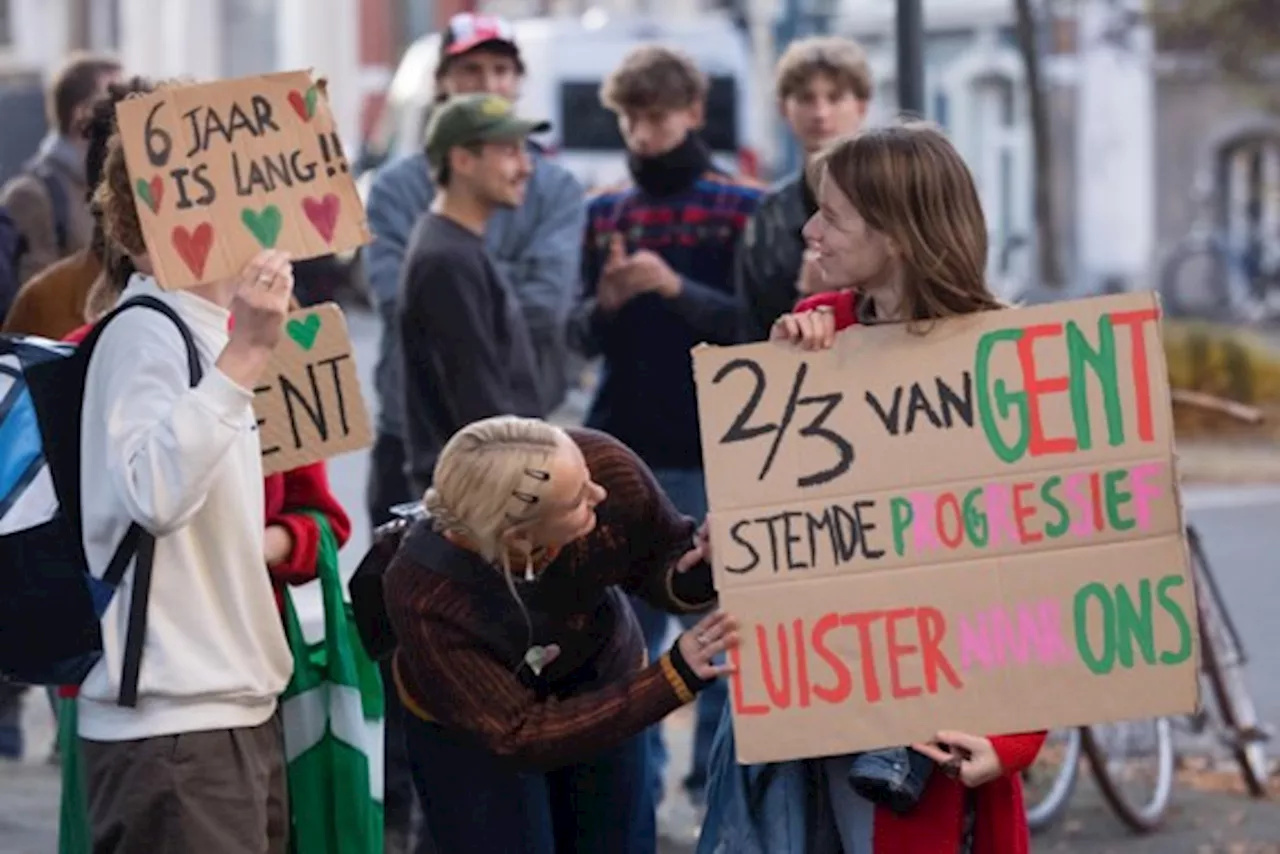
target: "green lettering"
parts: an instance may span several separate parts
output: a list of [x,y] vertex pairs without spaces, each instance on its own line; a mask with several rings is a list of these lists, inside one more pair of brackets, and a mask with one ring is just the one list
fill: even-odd
[[[977,389],[977,400],[982,428],[991,448],[1000,459],[1008,463],[1015,463],[1024,456],[1029,442],[1029,415],[1025,391],[1009,391],[1004,380],[996,379],[992,385],[990,366],[992,352],[998,343],[1017,343],[1024,334],[1022,329],[1002,329],[986,333],[978,342],[975,358],[975,382]],[[1010,409],[1016,410],[1014,417],[1018,429],[1017,438],[1013,444],[1007,443],[1000,432],[998,420],[1008,420],[1011,416]]]
[[988,518],[978,502],[984,495],[984,489],[979,487],[970,490],[965,496],[962,502],[962,509],[965,529],[971,544],[975,547],[980,548],[985,547],[989,540],[989,529]]
[[1044,532],[1050,539],[1056,539],[1067,533],[1070,528],[1070,517],[1068,509],[1056,494],[1057,490],[1062,486],[1062,476],[1054,475],[1047,478],[1041,486],[1041,500],[1057,514],[1057,520],[1045,523]]
[[890,504],[895,552],[899,556],[903,556],[905,552],[905,533],[911,530],[914,513],[912,502],[907,499],[896,496],[890,500]]
[[1104,501],[1109,524],[1114,530],[1123,531],[1133,529],[1137,522],[1132,518],[1125,518],[1120,515],[1121,508],[1132,501],[1132,493],[1126,490],[1121,489],[1119,483],[1129,475],[1126,469],[1108,471],[1104,476],[1104,489],[1105,497]]
[[1094,349],[1074,321],[1066,322],[1066,334],[1068,358],[1069,395],[1079,450],[1089,450],[1092,446],[1092,440],[1086,368],[1092,371],[1101,389],[1108,430],[1108,441],[1113,448],[1124,443],[1123,417],[1119,387],[1114,329],[1109,316],[1101,315],[1098,321],[1098,347]]
[[[1077,591],[1074,598],[1074,620],[1077,649],[1083,662],[1096,675],[1106,675],[1114,669],[1116,655],[1115,610],[1110,593],[1104,585],[1095,582],[1084,586]],[[1103,648],[1101,656],[1096,655],[1089,637],[1089,602],[1090,598],[1096,598],[1102,608],[1102,636]]]
[[1159,606],[1166,611],[1176,624],[1179,638],[1179,645],[1176,652],[1165,651],[1160,654],[1159,659],[1162,664],[1171,666],[1182,663],[1191,657],[1193,646],[1193,636],[1191,626],[1181,606],[1169,595],[1169,591],[1184,584],[1184,577],[1177,575],[1163,577],[1157,584],[1156,595]]
[[1135,665],[1134,648],[1135,642],[1141,651],[1143,662],[1152,666],[1156,659],[1154,644],[1154,629],[1152,605],[1152,587],[1149,579],[1141,579],[1138,584],[1139,602],[1136,606],[1131,593],[1127,585],[1121,584],[1116,586],[1116,612],[1119,660],[1122,667],[1129,669]]

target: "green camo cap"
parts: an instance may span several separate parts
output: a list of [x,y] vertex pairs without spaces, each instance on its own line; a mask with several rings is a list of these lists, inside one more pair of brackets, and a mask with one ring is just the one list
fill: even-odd
[[495,94],[470,94],[453,97],[434,108],[425,132],[425,147],[428,160],[434,164],[443,163],[449,149],[475,143],[511,141],[521,139],[531,134],[545,132],[551,127],[549,122],[518,117],[511,102]]

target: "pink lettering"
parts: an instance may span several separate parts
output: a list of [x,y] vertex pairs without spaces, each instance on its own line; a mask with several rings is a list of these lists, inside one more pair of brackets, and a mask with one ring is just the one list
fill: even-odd
[[1062,629],[1061,602],[1055,599],[1045,599],[1038,605],[1040,631],[1039,636],[1039,655],[1043,664],[1070,663],[1074,658]]
[[939,548],[939,543],[934,525],[936,514],[934,508],[934,496],[928,493],[913,493],[911,497],[914,518],[913,531],[915,538],[915,548],[919,551],[931,550]]
[[980,663],[985,668],[990,669],[995,663],[990,646],[990,640],[986,625],[987,621],[985,615],[977,615],[972,622],[964,617],[959,620],[959,643],[962,668],[966,670],[974,669],[975,664]]
[[1060,602],[1047,599],[1038,602],[1022,603],[1016,606],[996,606],[969,619],[960,619],[958,637],[961,665],[967,671],[979,666],[987,670],[1006,665],[1037,663],[1047,665],[1068,663],[1074,659],[1062,630]]
[[1093,505],[1081,487],[1087,480],[1088,475],[1078,474],[1071,474],[1064,479],[1064,490],[1069,500],[1075,505],[1076,513],[1072,513],[1073,519],[1071,526],[1071,532],[1079,537],[1086,537],[1090,534],[1093,511]]
[[1148,530],[1150,526],[1151,505],[1160,495],[1159,485],[1155,482],[1162,469],[1162,463],[1147,463],[1132,467],[1129,472],[1131,487],[1133,513],[1139,529]]
[[1011,490],[1009,484],[993,484],[986,486],[984,493],[987,510],[989,530],[989,543],[994,546],[1006,538],[1008,543],[1015,545],[1021,544],[1021,536],[1011,511]]

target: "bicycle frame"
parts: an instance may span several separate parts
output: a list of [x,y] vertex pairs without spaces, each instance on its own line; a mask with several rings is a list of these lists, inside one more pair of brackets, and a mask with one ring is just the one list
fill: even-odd
[[[1195,553],[1203,570],[1203,576],[1211,594],[1218,603],[1226,602],[1202,546],[1198,533],[1192,525],[1186,525],[1186,533],[1190,549]],[[1221,621],[1236,652],[1240,665],[1246,665],[1249,660],[1245,647],[1230,612],[1224,607],[1219,607]],[[1197,608],[1203,643],[1204,625],[1201,605]]]

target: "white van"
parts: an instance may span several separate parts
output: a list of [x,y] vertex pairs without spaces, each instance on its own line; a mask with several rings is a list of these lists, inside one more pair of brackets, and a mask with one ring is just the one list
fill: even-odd
[[[732,173],[759,178],[761,141],[768,130],[759,106],[769,100],[754,90],[748,38],[727,17],[709,16],[661,22],[645,19],[608,17],[596,10],[579,18],[545,18],[516,21],[513,25],[526,72],[518,107],[526,115],[551,120],[553,130],[537,139],[587,187],[612,184],[626,177],[625,155],[615,116],[599,104],[600,83],[629,50],[643,43],[661,42],[689,53],[711,80],[704,136],[721,167]],[[392,81],[383,112],[371,138],[365,140],[358,166],[371,170],[389,158],[418,150],[434,93],[434,75],[440,50],[438,33],[420,38],[406,53]]]

